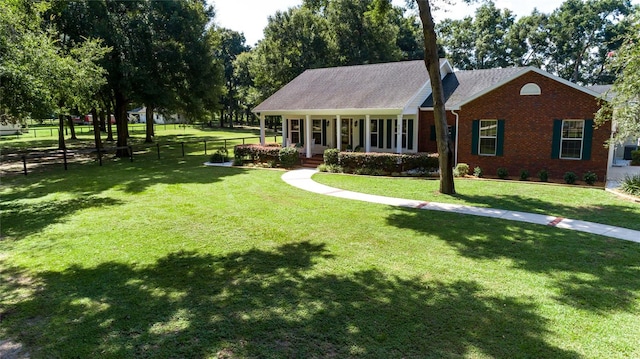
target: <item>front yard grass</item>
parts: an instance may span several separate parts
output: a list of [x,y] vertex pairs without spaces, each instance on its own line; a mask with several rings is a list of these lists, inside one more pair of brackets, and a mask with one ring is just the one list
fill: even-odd
[[372,194],[418,200],[459,204],[551,215],[618,226],[631,229],[640,230],[640,203],[625,200],[600,188],[589,188],[526,182],[492,180],[492,181],[459,178],[455,178],[456,194],[452,196],[439,194],[439,181],[431,179],[374,177],[321,173],[313,175],[313,180],[326,185],[347,190]]
[[[90,164],[3,179],[0,189],[0,339],[18,343],[31,358],[80,357],[318,358],[322,357],[409,358],[514,358],[640,358],[640,245],[572,231],[487,218],[397,208],[316,195],[286,185],[280,178],[282,171],[203,167],[203,156],[167,157],[157,161],[150,153],[141,161],[113,160],[100,167]],[[443,202],[433,191],[436,181],[387,180],[399,189],[384,194],[414,198],[419,192]],[[526,210],[558,201],[568,210],[578,200],[572,191],[554,200],[537,200],[522,193],[502,192],[506,203],[518,203]],[[489,200],[493,190],[465,190],[466,181],[456,182],[468,203],[505,207]],[[366,180],[363,184],[383,186],[382,181],[342,176],[316,176],[345,183]],[[601,212],[611,211],[614,205],[604,204]]]

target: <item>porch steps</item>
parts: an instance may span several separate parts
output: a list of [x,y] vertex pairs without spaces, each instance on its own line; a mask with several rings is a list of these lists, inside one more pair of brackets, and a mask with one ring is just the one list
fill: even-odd
[[313,157],[309,158],[302,157],[301,160],[301,166],[305,168],[315,168],[319,165],[323,163],[324,163],[323,155],[317,154],[318,155],[313,155]]

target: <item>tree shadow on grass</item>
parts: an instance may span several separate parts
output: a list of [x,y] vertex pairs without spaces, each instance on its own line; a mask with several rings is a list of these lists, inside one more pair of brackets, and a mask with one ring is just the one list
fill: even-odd
[[[318,273],[311,271],[317,262],[332,260],[323,244],[301,242],[281,246],[273,251],[253,250],[217,256],[185,252],[172,253],[147,267],[111,262],[92,268],[73,267],[61,272],[45,272],[32,275],[37,292],[12,303],[5,311],[2,322],[6,336],[23,344],[32,357],[258,357],[262,358],[389,357],[437,358],[482,355],[498,358],[511,358],[515,353],[529,357],[578,358],[577,353],[555,347],[544,339],[550,335],[543,318],[536,314],[534,306],[514,298],[490,296],[474,281],[441,282],[396,278],[374,269],[342,275]],[[4,273],[4,277],[26,277],[24,271],[14,268]],[[5,286],[2,292],[16,292],[18,288]]]
[[484,260],[510,259],[513,267],[547,275],[559,291],[558,301],[582,309],[600,313],[615,311],[636,311],[638,296],[640,292],[640,269],[637,264],[640,259],[640,246],[636,243],[617,240],[589,234],[538,225],[510,222],[505,220],[420,210],[392,208],[387,220],[388,225],[438,237],[454,248],[462,255],[469,258]]
[[[204,167],[200,158],[189,158],[184,160],[133,162],[123,160],[100,167],[88,165],[66,171],[59,169],[54,171],[13,178],[9,181],[3,180],[4,191],[0,191],[0,214],[1,218],[0,236],[10,236],[16,239],[38,232],[50,224],[59,223],[82,209],[121,205],[121,201],[104,196],[103,192],[116,188],[130,194],[141,193],[154,185],[163,184],[214,184],[226,178],[245,174],[248,170],[238,168]],[[62,200],[44,198],[57,193],[70,197]]]

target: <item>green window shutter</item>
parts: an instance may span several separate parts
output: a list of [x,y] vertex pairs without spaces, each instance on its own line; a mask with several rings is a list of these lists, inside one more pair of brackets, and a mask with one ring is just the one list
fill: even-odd
[[327,144],[327,120],[324,120],[323,118],[322,123],[322,146],[326,146]]
[[472,149],[471,147],[471,152],[473,155],[477,155],[478,153],[479,137],[479,131],[480,121],[478,120],[473,120],[472,123],[472,139],[471,143]]
[[365,132],[364,125],[364,120],[360,119],[362,120],[359,120],[359,147],[364,147],[364,136]]
[[391,149],[392,147],[392,142],[393,126],[392,121],[391,119],[387,119],[387,149]]
[[552,153],[551,155],[552,159],[558,159],[560,155],[561,138],[562,130],[562,120],[558,119],[555,119],[553,123],[553,127],[552,148]]
[[378,120],[378,148],[384,148],[384,120]]
[[304,124],[304,120],[300,120],[300,127],[299,125],[300,131],[300,142],[303,146],[304,144],[305,139]]
[[455,143],[456,139],[456,126],[451,126],[450,135],[450,140]]
[[432,141],[436,141],[436,134],[435,125],[431,125],[430,128],[430,140]]
[[414,124],[413,119],[410,119],[406,122],[408,123],[407,134],[407,147],[410,151],[411,150],[413,149],[413,142],[414,144],[413,137],[414,133],[413,124]]
[[590,119],[585,120],[584,129],[583,147],[582,156],[582,160],[590,160],[591,158],[592,143],[594,120]]
[[504,138],[504,134],[505,120],[499,118],[498,123],[497,131],[496,148],[496,156],[503,156]]

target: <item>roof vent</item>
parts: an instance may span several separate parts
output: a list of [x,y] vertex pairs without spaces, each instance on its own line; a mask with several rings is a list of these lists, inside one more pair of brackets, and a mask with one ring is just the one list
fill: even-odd
[[539,86],[537,84],[533,83],[527,83],[522,87],[520,91],[520,95],[526,96],[531,95],[539,95],[541,94],[541,90]]

